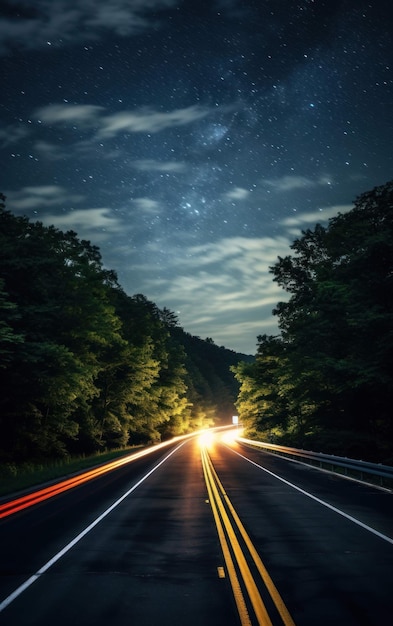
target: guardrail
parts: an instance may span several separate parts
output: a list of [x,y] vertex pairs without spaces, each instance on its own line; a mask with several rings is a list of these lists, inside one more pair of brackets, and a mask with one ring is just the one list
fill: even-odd
[[265,449],[270,452],[288,457],[317,467],[351,478],[365,482],[378,485],[389,489],[393,489],[393,467],[385,465],[320,453],[256,441],[238,437],[237,440],[249,445]]

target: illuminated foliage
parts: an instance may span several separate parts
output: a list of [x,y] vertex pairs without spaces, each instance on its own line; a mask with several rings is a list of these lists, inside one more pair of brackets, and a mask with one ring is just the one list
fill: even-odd
[[[327,228],[317,224],[314,230],[307,230],[291,246],[294,254],[280,259],[271,269],[275,281],[291,295],[287,301],[278,303],[274,311],[278,317],[281,337],[260,337],[255,365],[248,369],[237,368],[237,376],[242,386],[237,406],[243,419],[263,432],[274,425],[285,428],[286,440],[303,446],[329,439],[330,451],[393,458],[393,423],[391,415],[393,379],[393,181],[360,196],[356,201],[353,209],[330,220]],[[367,449],[356,448],[356,439],[368,438]],[[351,433],[351,444],[343,450],[343,433]]]
[[179,327],[176,315],[168,309],[160,309],[141,294],[130,297],[120,288],[115,273],[103,268],[99,249],[70,231],[65,233],[37,222],[33,223],[6,210],[3,195],[0,200],[0,381],[3,392],[0,397],[0,461],[50,458],[158,440],[207,426],[233,413],[237,384],[228,366],[240,360],[239,355],[196,338],[192,338]]

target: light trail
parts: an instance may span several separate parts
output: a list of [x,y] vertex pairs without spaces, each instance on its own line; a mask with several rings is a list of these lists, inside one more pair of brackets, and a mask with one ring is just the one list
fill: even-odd
[[0,519],[16,513],[17,512],[46,500],[66,491],[98,477],[104,474],[140,458],[166,446],[170,445],[174,441],[168,441],[154,446],[154,447],[131,454],[88,471],[46,487],[9,501],[0,505]]
[[185,441],[171,451],[136,483],[107,509],[72,540],[57,553],[39,569],[36,573],[31,576],[0,603],[0,613],[8,606],[47,571],[62,557],[70,550],[84,537],[132,493],[141,484],[183,446]]

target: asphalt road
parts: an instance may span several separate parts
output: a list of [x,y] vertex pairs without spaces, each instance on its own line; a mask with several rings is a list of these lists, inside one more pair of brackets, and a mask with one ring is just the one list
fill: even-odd
[[[217,530],[201,460],[201,449],[196,439],[168,445],[83,485],[1,520],[0,525],[0,600],[8,604],[0,613],[0,624],[10,626],[130,626],[236,626],[248,623],[241,617]],[[241,521],[249,538],[278,591],[291,619],[298,626],[382,626],[391,623],[393,608],[393,494],[345,480],[241,445],[229,446],[216,442],[206,450],[227,498]],[[273,626],[283,623],[254,566],[250,564],[251,573],[259,589]],[[256,618],[247,599],[249,624],[263,623]]]

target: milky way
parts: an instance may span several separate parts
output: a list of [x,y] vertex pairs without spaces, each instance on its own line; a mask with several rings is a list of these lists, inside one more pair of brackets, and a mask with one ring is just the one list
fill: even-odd
[[291,242],[305,229],[347,210],[360,193],[393,178],[392,4],[387,0],[265,1],[222,0],[177,2],[173,0],[60,0],[27,2],[7,1],[0,8],[0,58],[2,93],[0,109],[1,191],[7,195],[7,209],[65,230],[70,229],[99,246],[106,266],[117,271],[120,283],[128,294],[142,293],[158,305],[176,311],[185,330],[235,350],[254,353],[258,334],[278,332],[271,310],[285,295],[273,281],[268,269],[280,255],[288,254]]

